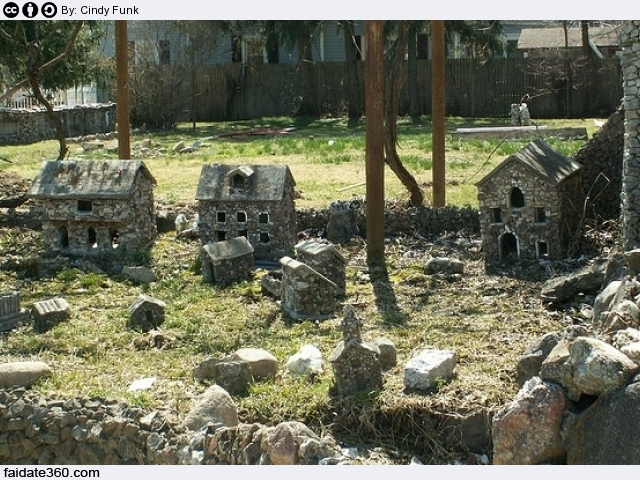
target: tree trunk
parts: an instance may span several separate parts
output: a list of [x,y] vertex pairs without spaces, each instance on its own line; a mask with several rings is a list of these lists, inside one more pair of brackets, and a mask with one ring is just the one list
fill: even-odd
[[63,160],[65,157],[68,151],[62,122],[58,114],[56,113],[51,104],[42,93],[39,84],[37,76],[29,76],[29,84],[36,98],[45,108],[50,119],[55,127],[56,137],[59,143],[59,153],[58,160]]
[[311,46],[311,34],[300,35],[298,42],[300,66],[303,84],[303,93],[302,100],[297,115],[304,116],[316,116],[318,112],[316,97],[317,88],[314,69],[313,56]]
[[362,102],[360,92],[360,86],[358,64],[358,53],[352,21],[344,21],[344,39],[346,66],[348,93],[348,115],[349,119],[357,119],[361,117],[363,113]]
[[414,206],[421,206],[425,200],[422,190],[413,176],[403,165],[397,152],[397,126],[396,122],[398,114],[400,97],[404,80],[403,73],[403,60],[407,45],[408,21],[399,21],[398,26],[398,37],[392,59],[392,63],[386,83],[385,94],[385,161],[407,189],[410,195],[410,204]]
[[420,107],[418,85],[417,50],[417,34],[419,22],[415,21],[412,21],[409,28],[407,52],[408,52],[408,82],[409,104],[409,113],[411,117],[417,117],[422,113]]

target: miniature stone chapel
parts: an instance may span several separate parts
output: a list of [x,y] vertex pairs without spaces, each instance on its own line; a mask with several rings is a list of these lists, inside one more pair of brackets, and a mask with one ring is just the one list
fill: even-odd
[[580,219],[584,197],[581,187],[579,163],[557,152],[541,139],[536,139],[506,159],[477,183],[483,250],[485,254],[485,266],[488,271],[520,259],[559,259],[568,253]]

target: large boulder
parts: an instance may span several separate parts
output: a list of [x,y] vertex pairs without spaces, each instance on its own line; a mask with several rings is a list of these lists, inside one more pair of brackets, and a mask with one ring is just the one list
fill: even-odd
[[565,452],[561,435],[561,428],[568,400],[564,389],[555,383],[543,381],[540,377],[534,377],[525,383],[513,401],[503,407],[492,419],[493,463],[497,465],[533,465],[564,460]]
[[184,425],[191,430],[196,431],[210,424],[218,426],[223,426],[232,427],[238,425],[238,408],[228,392],[218,385],[213,385],[205,392],[197,404],[189,413],[185,419]]
[[589,293],[597,291],[601,288],[605,276],[606,266],[606,261],[600,260],[578,270],[570,274],[553,278],[545,282],[541,290],[541,296],[543,301],[555,303],[559,303],[570,300],[581,293]]
[[525,351],[520,357],[516,367],[518,384],[521,388],[529,379],[539,375],[542,363],[553,349],[563,337],[562,332],[550,332],[535,340]]
[[640,442],[638,442],[638,425],[640,425],[640,383],[633,383],[624,387],[608,391],[602,395],[588,408],[572,422],[565,422],[564,435],[564,442],[567,453],[566,460],[567,464],[620,465],[632,464],[636,465],[640,464]]
[[312,439],[320,442],[320,438],[304,424],[295,421],[281,423],[271,429],[263,436],[262,447],[269,457],[272,464],[277,465],[294,465],[298,464],[299,456],[299,447],[308,439]]
[[253,378],[249,364],[243,361],[235,361],[225,360],[217,363],[213,368],[213,375],[216,383],[225,389],[230,395],[243,395],[247,392],[249,385],[253,383]]
[[579,337],[570,342],[566,341],[559,342],[543,363],[541,369],[541,378],[559,383],[565,387],[571,400],[578,401],[581,395],[598,396],[608,389],[622,386],[629,382],[639,367],[634,362],[621,352],[612,346],[598,339],[587,337]]

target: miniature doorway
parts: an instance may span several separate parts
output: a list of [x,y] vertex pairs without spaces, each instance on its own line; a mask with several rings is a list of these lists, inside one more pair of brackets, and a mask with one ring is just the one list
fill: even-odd
[[506,263],[510,263],[518,259],[519,257],[518,239],[512,232],[506,232],[499,237],[499,256],[500,260]]

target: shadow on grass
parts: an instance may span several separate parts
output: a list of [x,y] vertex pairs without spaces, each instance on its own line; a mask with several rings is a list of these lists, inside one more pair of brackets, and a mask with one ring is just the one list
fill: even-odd
[[386,261],[383,260],[370,266],[370,276],[377,308],[381,315],[385,324],[397,326],[406,324],[408,320],[408,315],[399,308],[393,285],[389,277],[387,269]]

